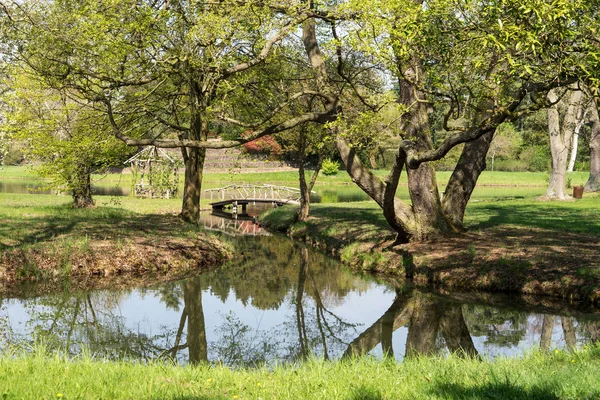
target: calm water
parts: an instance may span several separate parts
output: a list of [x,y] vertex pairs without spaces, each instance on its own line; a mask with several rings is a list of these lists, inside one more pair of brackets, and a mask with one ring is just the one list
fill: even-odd
[[[255,232],[250,236],[238,236],[239,255],[234,261],[194,278],[150,288],[121,291],[98,291],[86,293],[70,293],[34,298],[0,299],[0,347],[19,344],[28,346],[41,339],[52,349],[60,349],[73,355],[85,349],[98,357],[137,359],[171,358],[180,362],[220,361],[233,366],[243,366],[276,360],[291,362],[313,355],[335,360],[350,355],[392,353],[399,360],[416,353],[444,354],[459,349],[484,356],[517,355],[533,347],[567,349],[600,340],[600,317],[596,314],[550,303],[550,299],[487,297],[484,301],[477,298],[433,294],[360,278],[347,272],[336,261],[283,237],[262,235],[262,231]],[[241,220],[224,227],[215,217],[204,220],[207,226],[241,234],[240,225],[249,230],[253,221]]]

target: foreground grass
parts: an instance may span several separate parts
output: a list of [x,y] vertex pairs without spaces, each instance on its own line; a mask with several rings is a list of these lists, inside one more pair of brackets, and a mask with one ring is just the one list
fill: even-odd
[[222,366],[173,366],[156,363],[147,365],[136,363],[95,361],[86,357],[72,361],[56,356],[32,355],[6,356],[0,359],[0,394],[3,399],[331,399],[528,399],[597,399],[600,395],[600,352],[597,347],[572,353],[559,351],[546,354],[532,351],[523,358],[515,359],[498,358],[493,361],[482,361],[451,356],[446,358],[415,358],[399,363],[368,358],[337,362],[311,360],[299,366],[280,366],[270,369],[233,370]]

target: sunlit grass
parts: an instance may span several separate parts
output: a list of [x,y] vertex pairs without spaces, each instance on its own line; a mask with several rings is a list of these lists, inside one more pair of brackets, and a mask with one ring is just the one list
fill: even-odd
[[239,370],[217,365],[175,366],[154,362],[147,364],[95,360],[85,356],[71,361],[59,356],[46,355],[39,351],[34,354],[12,353],[0,358],[0,396],[5,399],[76,399],[327,399],[597,399],[600,395],[600,379],[597,373],[600,368],[600,351],[595,347],[571,353],[561,351],[546,353],[531,351],[522,358],[496,358],[493,362],[454,357],[424,357],[407,360],[401,363],[363,358],[340,362],[310,360],[298,366],[292,365]]
[[[228,172],[205,171],[204,182],[208,187],[226,182],[257,184],[269,183],[273,184],[298,185],[298,171],[281,171],[267,172],[261,171],[253,172],[233,169]],[[527,186],[548,186],[548,172],[520,172],[484,171],[478,181],[478,185]],[[25,166],[4,166],[0,171],[0,181],[5,180],[19,179],[33,182],[37,179],[35,173],[29,168]],[[113,186],[117,184],[121,187],[128,188],[131,184],[131,173],[112,173],[112,174],[93,175],[93,183],[100,186]],[[345,171],[341,170],[336,175],[328,176],[320,175],[316,185],[347,184],[352,184],[351,180]],[[566,174],[571,185],[581,185],[585,183],[589,175],[587,171],[579,171]],[[437,171],[437,183],[443,188],[451,175],[451,171]],[[375,175],[383,177],[387,174],[388,170],[374,170]],[[400,181],[402,185],[406,183],[406,174],[402,174]],[[183,174],[180,174],[180,182],[183,182]],[[313,171],[307,171],[307,176],[311,175]]]

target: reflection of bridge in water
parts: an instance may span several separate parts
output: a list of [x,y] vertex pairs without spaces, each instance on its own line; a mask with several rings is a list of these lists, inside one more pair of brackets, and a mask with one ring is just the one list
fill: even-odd
[[211,214],[202,217],[205,229],[224,232],[230,235],[248,235],[252,236],[263,235],[270,235],[270,233],[263,229],[258,223],[255,216],[244,213],[243,214],[231,213],[226,212],[221,209],[214,209]]
[[240,185],[234,184],[220,188],[208,189],[204,191],[210,193],[210,204],[214,210],[219,210],[231,205],[235,214],[239,205],[242,207],[242,214],[245,213],[246,208],[249,203],[265,203],[277,206],[288,204],[299,204],[301,194],[299,189],[283,186],[279,186],[266,184],[262,185],[254,185],[244,184]]

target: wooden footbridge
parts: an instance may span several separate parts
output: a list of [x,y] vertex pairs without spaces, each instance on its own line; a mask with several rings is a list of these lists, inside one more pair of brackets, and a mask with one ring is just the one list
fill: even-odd
[[238,205],[242,206],[243,213],[248,203],[270,203],[276,206],[288,204],[299,204],[300,200],[301,194],[299,189],[282,186],[278,186],[266,184],[262,185],[252,185],[246,184],[238,185],[234,184],[220,188],[208,189],[204,191],[210,194],[210,204],[214,210],[220,210],[227,206],[231,205],[237,209]]

